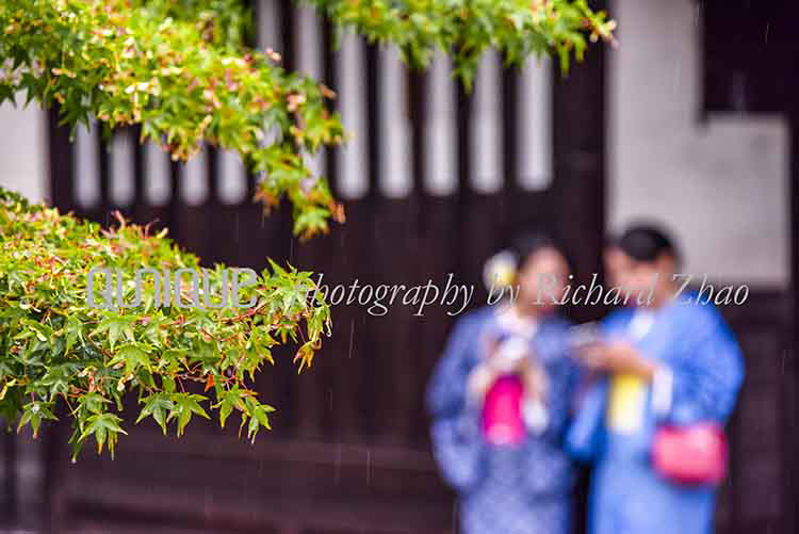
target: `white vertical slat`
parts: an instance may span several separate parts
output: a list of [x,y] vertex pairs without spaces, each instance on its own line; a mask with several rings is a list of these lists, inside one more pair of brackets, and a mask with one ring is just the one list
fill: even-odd
[[99,203],[100,193],[99,159],[97,137],[99,133],[97,125],[92,121],[90,127],[80,126],[77,131],[75,157],[73,161],[74,189],[74,196],[79,207],[89,208]]
[[[245,200],[247,190],[245,166],[236,152],[228,150],[219,150],[217,164],[219,200],[224,204],[237,204]],[[262,52],[269,48],[280,54],[283,35],[279,17],[279,0],[257,0],[256,9],[257,18],[256,23],[256,48]],[[263,144],[268,144],[274,140],[272,133],[267,131]],[[182,178],[191,180],[191,170],[188,166]],[[202,180],[206,186],[208,181]],[[206,196],[211,193],[206,191]]]
[[471,147],[470,155],[473,172],[472,178],[475,191],[482,193],[491,193],[499,191],[503,182],[501,174],[502,170],[501,159],[502,150],[501,107],[501,73],[499,56],[493,50],[483,54],[476,77],[474,91],[473,116],[470,135]]
[[257,0],[257,18],[256,45],[263,52],[267,47],[279,52],[282,35],[278,16],[279,12],[277,0]]
[[208,195],[206,163],[207,159],[206,154],[207,149],[204,147],[199,152],[189,159],[184,166],[179,181],[179,190],[182,201],[187,205],[194,206],[202,204],[206,199]]
[[353,199],[363,197],[368,188],[368,181],[366,172],[366,142],[364,133],[366,128],[364,75],[365,69],[362,39],[348,33],[343,36],[340,52],[336,58],[339,77],[338,99],[343,126],[353,137],[342,147],[338,161],[338,188],[342,198]]
[[[25,107],[7,101],[0,106],[0,185],[22,194],[34,203],[53,198],[50,186],[50,174],[48,168],[48,145],[47,141],[48,121],[47,112],[40,107],[33,105]],[[16,102],[25,102],[25,96],[20,91],[16,96]]]
[[380,154],[380,191],[387,197],[406,197],[413,187],[410,165],[411,158],[410,147],[410,126],[407,102],[406,70],[395,47],[380,48],[379,55],[381,65],[379,83],[379,95],[381,139]]
[[226,150],[219,152],[217,164],[217,171],[219,174],[219,198],[222,203],[230,205],[237,204],[243,202],[247,193],[246,170],[238,154],[234,151]]
[[[323,70],[321,27],[321,21],[312,7],[304,6],[297,9],[297,15],[295,19],[295,25],[294,44],[297,51],[297,70],[317,80],[321,79]],[[323,173],[324,160],[323,152],[319,151],[311,157],[306,157],[306,164],[315,178]]]
[[[256,43],[257,47],[261,52],[265,52],[270,49],[276,53],[280,54],[282,47],[282,41],[284,28],[281,27],[280,20],[280,12],[278,0],[257,0],[257,20]],[[264,126],[265,133],[260,145],[268,146],[275,142],[277,135],[276,129],[266,124]],[[260,180],[263,177],[259,174],[256,178]]]
[[425,152],[426,190],[433,195],[451,195],[457,190],[455,129],[456,113],[454,93],[452,89],[451,63],[447,56],[439,52],[433,59],[429,72],[427,92],[425,98],[427,103],[424,128],[427,134],[427,139]]
[[168,203],[170,199],[169,170],[169,155],[154,143],[149,140],[144,146],[145,170],[145,197],[148,204],[155,206],[162,206]]
[[520,76],[519,105],[520,121],[518,122],[520,147],[519,153],[520,159],[518,173],[520,187],[525,190],[544,190],[551,184],[553,172],[552,163],[552,92],[551,81],[552,71],[551,62],[547,59],[530,58],[526,63]]
[[119,206],[127,206],[132,203],[134,195],[133,156],[133,143],[138,142],[138,139],[134,139],[130,131],[124,130],[115,133],[113,139],[109,156],[110,160],[110,182],[109,192],[113,204]]

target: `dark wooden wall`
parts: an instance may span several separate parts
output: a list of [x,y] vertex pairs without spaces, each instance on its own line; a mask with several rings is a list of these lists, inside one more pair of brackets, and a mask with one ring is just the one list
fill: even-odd
[[795,455],[799,442],[797,386],[799,379],[796,348],[799,344],[799,290],[796,285],[799,280],[799,163],[799,46],[795,24],[799,17],[799,3],[782,0],[703,0],[698,3],[703,32],[703,114],[761,114],[782,115],[790,128],[790,155],[789,170],[790,190],[791,282],[785,293],[764,295],[748,318],[738,310],[739,332],[745,348],[749,348],[748,377],[736,419],[737,445],[735,468],[740,475],[732,482],[745,488],[736,488],[728,502],[729,523],[741,531],[795,532],[799,525],[796,503],[799,498],[799,463]]

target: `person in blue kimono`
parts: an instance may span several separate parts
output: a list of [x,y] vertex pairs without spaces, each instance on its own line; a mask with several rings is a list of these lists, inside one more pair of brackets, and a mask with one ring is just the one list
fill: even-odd
[[539,283],[545,278],[556,295],[568,276],[568,266],[563,253],[550,238],[538,234],[516,239],[513,256],[517,259],[514,281],[517,291],[512,302],[481,308],[458,320],[428,386],[426,402],[432,421],[431,435],[434,455],[444,479],[458,494],[461,531],[467,534],[567,534],[571,530],[573,472],[570,460],[564,452],[562,442],[571,408],[572,391],[578,382],[576,363],[569,358],[568,322],[557,315],[554,304],[537,298]]
[[591,344],[581,351],[581,361],[600,376],[583,396],[567,440],[569,449],[579,458],[594,463],[590,493],[589,530],[592,534],[703,534],[712,532],[716,495],[715,484],[678,484],[657,471],[652,462],[653,437],[660,424],[683,428],[706,423],[724,424],[732,412],[744,374],[742,356],[734,337],[717,309],[693,292],[681,291],[683,278],[677,274],[679,256],[670,238],[655,226],[641,225],[628,229],[605,254],[608,276],[612,285],[622,289],[629,297],[628,305],[611,313],[601,324],[601,342]]

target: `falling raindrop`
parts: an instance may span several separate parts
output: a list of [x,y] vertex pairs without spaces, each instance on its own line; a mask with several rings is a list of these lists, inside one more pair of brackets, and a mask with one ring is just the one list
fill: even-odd
[[336,485],[338,485],[340,481],[340,475],[342,456],[342,447],[340,443],[337,447],[336,456],[334,467],[334,480]]
[[351,326],[349,342],[348,359],[351,359],[352,355],[353,344],[354,338],[354,318],[351,322]]
[[368,487],[371,483],[371,450],[367,448],[366,476],[366,483]]

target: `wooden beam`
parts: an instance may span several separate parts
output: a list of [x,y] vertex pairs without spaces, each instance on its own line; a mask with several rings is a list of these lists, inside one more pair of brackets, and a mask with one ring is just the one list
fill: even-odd
[[49,201],[51,205],[58,206],[63,212],[73,209],[72,199],[73,183],[73,155],[71,143],[69,137],[69,127],[58,125],[59,115],[56,105],[48,111],[48,144],[50,187]]

